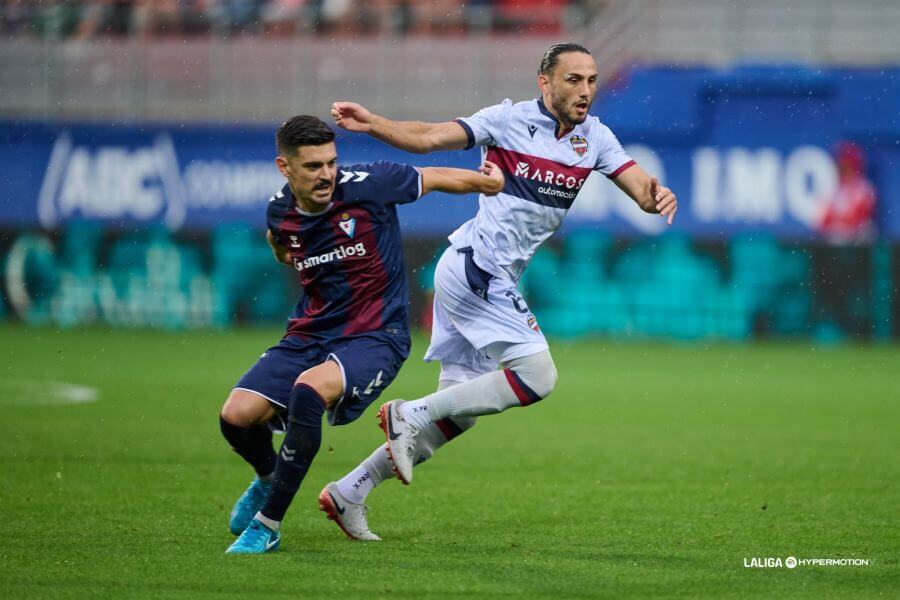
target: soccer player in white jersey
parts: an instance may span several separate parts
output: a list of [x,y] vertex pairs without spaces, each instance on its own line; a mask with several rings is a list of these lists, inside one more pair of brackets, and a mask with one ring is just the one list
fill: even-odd
[[554,45],[543,55],[538,72],[539,99],[514,103],[508,99],[465,118],[443,123],[394,121],[378,116],[356,103],[334,102],[331,112],[338,126],[348,130],[366,133],[399,148],[416,153],[482,147],[482,156],[500,166],[506,177],[504,189],[495,196],[481,195],[478,214],[449,236],[450,245],[436,267],[433,331],[425,359],[441,361],[438,391],[413,401],[394,400],[381,406],[379,417],[387,442],[340,481],[329,483],[320,495],[320,507],[353,539],[372,539],[363,505],[369,492],[393,473],[406,485],[412,480],[413,466],[429,458],[441,446],[474,425],[477,416],[498,413],[512,407],[529,405],[551,394],[558,375],[544,336],[515,286],[537,248],[558,229],[588,175],[596,170],[608,177],[646,212],[659,214],[671,224],[678,206],[675,194],[638,166],[625,152],[611,130],[588,112],[597,90],[597,65],[586,48],[572,43]]

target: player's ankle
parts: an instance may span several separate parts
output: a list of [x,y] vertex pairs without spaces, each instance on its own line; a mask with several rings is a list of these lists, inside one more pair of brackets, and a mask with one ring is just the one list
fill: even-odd
[[267,517],[258,511],[254,518],[270,529],[274,531],[279,530],[280,526],[280,521],[276,521]]
[[407,423],[421,430],[428,426],[432,421],[426,404],[424,400],[405,401],[400,405],[399,410],[400,414]]

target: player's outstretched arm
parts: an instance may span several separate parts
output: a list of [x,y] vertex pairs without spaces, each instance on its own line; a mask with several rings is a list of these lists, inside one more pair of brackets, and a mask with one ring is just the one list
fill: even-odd
[[633,165],[614,178],[615,184],[632,198],[646,212],[659,214],[666,218],[668,224],[672,224],[677,208],[677,199],[672,190],[665,186],[659,185],[657,177],[648,175],[639,165]]
[[393,146],[411,152],[423,154],[438,150],[451,150],[464,149],[467,145],[468,137],[462,126],[455,122],[433,123],[414,121],[395,121],[376,115],[357,103],[349,102],[334,102],[330,113],[338,126],[349,131],[366,133]]
[[502,191],[505,181],[502,170],[492,162],[487,161],[476,171],[454,168],[428,167],[419,169],[422,175],[422,195],[435,190],[455,194],[480,193],[488,195],[495,195]]
[[287,249],[276,241],[271,231],[267,229],[266,236],[267,241],[270,246],[277,261],[284,264],[291,265],[292,263]]

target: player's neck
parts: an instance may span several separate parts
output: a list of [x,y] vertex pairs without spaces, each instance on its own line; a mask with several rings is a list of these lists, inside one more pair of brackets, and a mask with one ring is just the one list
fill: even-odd
[[546,98],[542,94],[541,103],[545,111],[557,122],[556,135],[559,138],[573,130],[575,126],[574,124],[570,124],[561,118],[557,112],[553,107],[551,103],[548,103]]

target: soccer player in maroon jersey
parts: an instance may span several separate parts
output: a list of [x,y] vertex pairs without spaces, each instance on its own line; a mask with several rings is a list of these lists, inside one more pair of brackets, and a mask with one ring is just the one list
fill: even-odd
[[[278,549],[280,543],[279,525],[321,444],[323,413],[334,426],[353,422],[395,377],[408,355],[410,344],[407,313],[408,293],[396,205],[413,202],[430,191],[495,194],[503,187],[504,177],[492,163],[484,163],[479,172],[447,168],[419,168],[384,161],[338,167],[334,133],[323,121],[311,116],[295,116],[278,128],[276,164],[288,182],[270,201],[267,212],[267,238],[278,261],[295,267],[304,291],[291,316],[283,340],[267,350],[235,386],[221,410],[220,421],[222,433],[233,449],[255,469],[257,476],[232,510],[230,530],[239,537],[226,551],[230,553],[262,553]],[[271,426],[285,429],[285,438],[278,455],[273,451]]]

